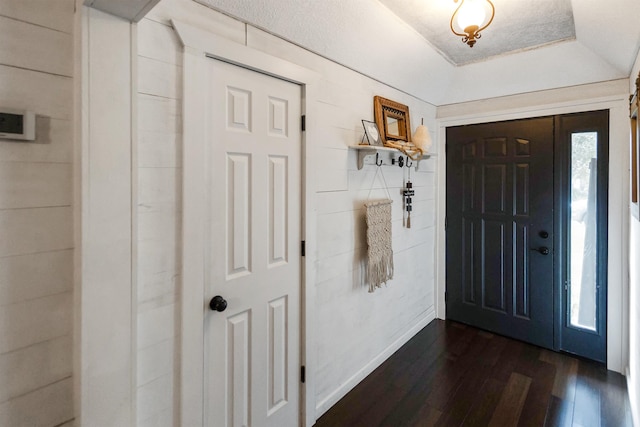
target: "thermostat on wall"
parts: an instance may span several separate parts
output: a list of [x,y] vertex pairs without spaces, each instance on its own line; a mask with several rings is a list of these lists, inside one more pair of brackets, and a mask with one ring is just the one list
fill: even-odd
[[34,112],[16,110],[12,110],[0,108],[0,139],[29,140],[35,140],[35,116]]

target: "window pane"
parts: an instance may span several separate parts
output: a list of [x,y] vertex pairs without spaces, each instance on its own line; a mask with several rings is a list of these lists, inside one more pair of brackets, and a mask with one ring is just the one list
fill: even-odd
[[596,266],[597,258],[597,220],[596,216],[597,210],[596,178],[597,174],[597,132],[592,132],[572,133],[571,144],[571,166],[570,219],[568,253],[570,268],[568,274],[570,314],[570,325],[577,327],[596,331],[597,297]]

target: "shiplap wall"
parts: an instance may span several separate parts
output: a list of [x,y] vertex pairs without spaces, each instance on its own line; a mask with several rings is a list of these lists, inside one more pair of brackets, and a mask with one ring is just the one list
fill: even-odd
[[73,128],[73,36],[74,0],[48,0],[46,6],[39,0],[0,0],[0,107],[33,110],[37,116],[37,140],[29,143],[0,140],[0,426],[59,426],[73,421],[73,353],[72,348],[73,322],[73,190],[72,186]]
[[317,192],[308,196],[315,200],[318,242],[309,241],[307,248],[316,259],[317,281],[306,286],[315,286],[317,296],[317,318],[313,320],[317,338],[315,402],[318,416],[388,356],[391,351],[434,316],[434,268],[436,193],[435,158],[423,161],[419,171],[410,173],[416,192],[411,229],[403,229],[400,190],[409,170],[388,166],[382,169],[394,202],[393,221],[395,264],[395,279],[387,286],[370,295],[364,282],[366,243],[363,204],[373,186],[372,198],[384,196],[380,174],[374,183],[375,167],[370,165],[358,172],[355,153],[346,147],[358,143],[362,134],[361,119],[373,119],[373,95],[381,95],[408,105],[414,129],[422,117],[430,128],[434,127],[435,107],[343,67],[260,30],[188,0],[163,0],[138,25],[138,177],[138,395],[138,421],[140,425],[161,426],[176,423],[179,308],[181,211],[181,122],[182,48],[168,21],[176,19],[311,69],[322,75],[318,115],[313,121],[322,133],[317,162],[321,165],[316,178]]

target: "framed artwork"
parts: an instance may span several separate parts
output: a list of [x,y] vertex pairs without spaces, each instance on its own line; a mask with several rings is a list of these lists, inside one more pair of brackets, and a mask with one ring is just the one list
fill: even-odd
[[366,138],[369,145],[378,146],[383,146],[383,143],[378,127],[375,122],[365,120],[361,120],[364,128]]
[[411,142],[411,132],[409,110],[408,106],[379,96],[374,96],[374,106],[375,120],[382,135],[383,143],[389,140]]

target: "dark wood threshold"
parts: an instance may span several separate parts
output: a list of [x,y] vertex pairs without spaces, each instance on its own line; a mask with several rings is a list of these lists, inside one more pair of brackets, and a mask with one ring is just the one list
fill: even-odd
[[603,365],[557,353],[518,341],[450,321],[434,320],[335,405],[316,422],[315,427],[376,426],[598,426],[632,427],[632,423],[625,378],[621,375],[607,370]]

